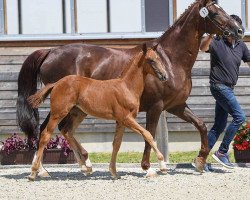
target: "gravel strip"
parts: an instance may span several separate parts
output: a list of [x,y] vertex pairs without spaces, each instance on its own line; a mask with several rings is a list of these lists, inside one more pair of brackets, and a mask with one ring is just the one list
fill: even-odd
[[[250,168],[243,168],[237,167],[236,169],[230,170],[223,168],[218,165],[213,165],[215,172],[211,172],[200,174],[188,165],[168,165],[169,171],[165,176],[158,172],[159,176],[155,178],[145,178],[145,172],[142,171],[139,164],[118,164],[118,173],[121,177],[121,179],[113,181],[109,173],[107,164],[93,164],[94,172],[92,175],[87,177],[82,174],[76,164],[71,165],[45,165],[46,169],[50,172],[51,178],[42,179],[37,178],[35,182],[29,182],[26,177],[30,171],[30,166],[0,166],[0,200],[27,199],[44,199],[48,200],[63,199],[85,199],[104,199],[113,200],[117,199],[121,200],[130,199],[142,200],[152,199],[150,200],[159,199],[206,199],[213,200],[228,199],[236,200],[234,199],[250,200]],[[155,167],[158,165],[152,165]]]

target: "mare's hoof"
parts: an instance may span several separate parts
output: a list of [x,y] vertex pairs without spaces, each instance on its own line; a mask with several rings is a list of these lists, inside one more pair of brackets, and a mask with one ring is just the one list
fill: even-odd
[[196,170],[202,173],[205,165],[205,163],[204,159],[200,157],[196,157],[194,160],[194,163]]
[[146,178],[154,178],[158,176],[158,175],[155,170],[154,170],[150,168],[147,170]]

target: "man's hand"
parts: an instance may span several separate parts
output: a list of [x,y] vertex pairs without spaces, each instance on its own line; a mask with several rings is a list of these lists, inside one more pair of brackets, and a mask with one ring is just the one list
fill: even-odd
[[214,35],[212,34],[207,36],[206,36],[201,40],[200,49],[201,51],[205,52],[209,50],[209,46],[212,41]]

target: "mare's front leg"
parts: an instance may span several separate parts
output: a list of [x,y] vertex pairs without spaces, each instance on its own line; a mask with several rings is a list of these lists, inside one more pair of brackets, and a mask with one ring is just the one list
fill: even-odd
[[[159,118],[161,113],[163,109],[163,103],[161,102],[159,102],[151,106],[149,110],[147,110],[146,117],[146,129],[150,132],[153,137],[154,138],[155,138],[157,125],[158,125]],[[156,172],[150,168],[150,158],[151,148],[150,144],[146,141],[145,142],[145,146],[142,161],[141,160],[141,165],[142,169],[147,171],[146,177],[152,177],[156,175]],[[167,171],[166,170],[165,165],[164,166],[160,165],[160,170],[163,172]]]
[[197,170],[201,172],[203,171],[204,166],[206,162],[207,157],[209,153],[208,143],[207,132],[207,128],[204,122],[194,114],[191,110],[187,105],[188,104],[184,104],[175,107],[167,111],[169,112],[192,124],[197,128],[200,133],[201,141],[201,148],[199,154],[197,158],[195,158],[195,165]]
[[75,130],[84,119],[87,115],[88,114],[83,113],[81,110],[76,107],[73,107],[69,114],[62,121],[59,125],[59,128],[61,132],[69,143],[80,166],[82,172],[86,175],[88,175],[92,173],[92,164],[88,156],[88,152],[83,148],[81,144],[77,141],[73,135],[75,131]]
[[113,141],[113,148],[112,155],[110,163],[109,168],[111,174],[114,179],[118,179],[121,178],[117,175],[116,166],[116,162],[117,154],[120,148],[124,132],[125,127],[118,122],[116,122],[116,130]]

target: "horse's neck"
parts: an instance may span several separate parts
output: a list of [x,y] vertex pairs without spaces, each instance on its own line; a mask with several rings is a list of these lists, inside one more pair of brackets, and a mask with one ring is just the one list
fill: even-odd
[[181,67],[188,73],[190,73],[199,51],[200,41],[201,43],[201,37],[203,34],[199,21],[200,20],[199,11],[199,4],[195,4],[189,8],[188,12],[187,12],[167,31],[163,34],[159,40],[159,42],[164,51],[168,56],[172,63],[175,68]]
[[140,63],[142,62],[136,64],[134,63],[130,66],[127,69],[124,73],[123,73],[121,78],[126,85],[129,90],[134,93],[139,95],[139,96],[141,95],[143,91],[146,74],[144,73],[143,64],[144,63]]

